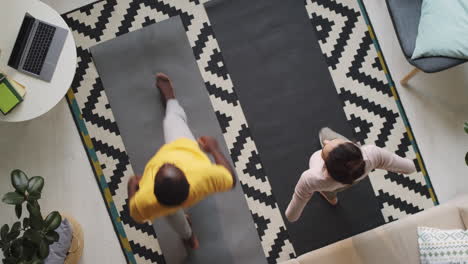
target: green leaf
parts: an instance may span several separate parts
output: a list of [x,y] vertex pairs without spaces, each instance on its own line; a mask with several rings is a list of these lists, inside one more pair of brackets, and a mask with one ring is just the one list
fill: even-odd
[[56,232],[52,230],[46,233],[45,238],[48,242],[50,244],[51,244],[58,241],[59,239],[59,234]]
[[8,192],[3,196],[2,201],[3,202],[7,204],[12,204],[17,205],[15,204],[20,204],[25,201],[25,196],[17,192]]
[[17,264],[18,261],[17,258],[11,257],[12,256],[5,258],[4,261],[5,264]]
[[468,134],[468,122],[465,122],[464,125],[464,129],[467,134]]
[[20,231],[18,230],[13,230],[13,228],[7,236],[7,240],[10,241],[15,239],[20,235]]
[[43,220],[39,219],[41,218],[35,217],[31,217],[30,220],[30,225],[32,229],[37,230],[42,230],[44,226],[43,224]]
[[29,227],[29,218],[25,217],[24,219],[23,217],[23,229],[25,229]]
[[34,260],[30,263],[33,264],[43,264],[44,263],[43,260],[37,259]]
[[5,240],[9,231],[9,226],[6,224],[5,224],[1,227],[0,232],[0,236],[2,240]]
[[7,236],[7,240],[11,241],[17,238],[20,234],[21,223],[19,221],[14,223],[10,231]]
[[49,254],[49,246],[46,240],[42,239],[39,245],[39,256],[41,259],[45,259]]
[[2,246],[2,250],[5,256],[6,257],[10,256],[10,252],[9,249],[11,244],[7,242],[8,243],[6,243]]
[[24,232],[23,236],[37,246],[39,245],[42,240],[42,237],[39,231],[33,229],[29,229]]
[[41,198],[41,193],[30,193],[28,196],[28,201],[35,201]]
[[4,248],[2,248],[4,255],[4,257],[9,257],[11,256],[10,247],[11,243],[7,243]]
[[36,208],[39,213],[41,209],[39,204],[37,200],[31,200],[27,202],[29,203],[27,204],[31,204],[29,205]]
[[29,178],[27,190],[29,194],[37,193],[41,193],[42,189],[44,185],[44,179],[40,176],[35,176],[30,179]]
[[40,230],[43,228],[43,219],[39,208],[37,204],[29,203],[28,201],[27,206],[27,210],[29,211],[30,215],[30,221],[29,219],[30,225],[33,229]]
[[28,178],[24,172],[18,169],[11,171],[11,178],[12,184],[16,191],[17,191],[23,194],[26,190],[28,186]]
[[18,221],[14,223],[11,229],[13,231],[19,231],[21,228],[21,223],[22,222]]
[[9,234],[7,235],[7,239],[10,240],[16,239],[20,234],[21,225],[22,224],[18,221],[14,223],[11,229]]
[[17,258],[18,258],[22,257],[23,253],[23,247],[22,240],[20,239],[16,239],[12,244],[10,249],[12,253],[12,257],[13,256]]
[[54,230],[58,227],[59,227],[62,220],[61,215],[56,211],[52,212],[46,217],[46,218],[44,222],[44,226],[47,231]]
[[15,206],[15,212],[18,219],[21,218],[22,212],[22,204],[18,204],[16,205]]
[[40,210],[37,205],[36,205],[33,203],[28,202],[27,205],[27,209],[31,216],[35,215],[39,215],[40,214]]
[[38,249],[37,245],[31,241],[26,238],[23,238],[22,243],[23,241],[23,257],[26,259],[31,259],[36,253]]

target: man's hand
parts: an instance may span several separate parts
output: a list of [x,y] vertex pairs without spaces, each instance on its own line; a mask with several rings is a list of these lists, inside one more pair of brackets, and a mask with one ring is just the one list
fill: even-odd
[[218,141],[217,143],[216,139],[210,136],[203,136],[198,139],[198,142],[200,146],[205,152],[210,153],[213,157],[215,161],[215,163],[224,167],[229,171],[233,179],[233,188],[235,187],[236,183],[236,177],[233,169],[230,164],[230,163],[227,158],[223,155],[219,148]]
[[198,139],[198,142],[200,146],[204,151],[208,153],[212,153],[215,152],[219,150],[219,146],[217,140],[214,138],[210,136],[203,136]]
[[128,187],[128,194],[129,200],[133,197],[138,190],[139,188],[139,183],[142,177],[140,176],[135,175],[129,178],[127,189]]

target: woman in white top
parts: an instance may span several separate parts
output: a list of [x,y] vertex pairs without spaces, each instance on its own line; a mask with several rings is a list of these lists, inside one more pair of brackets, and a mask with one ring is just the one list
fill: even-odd
[[393,153],[373,145],[359,146],[342,136],[328,128],[322,128],[319,134],[320,141],[322,145],[322,149],[314,153],[311,157],[309,163],[309,169],[303,172],[295,188],[295,191],[286,211],[286,217],[291,222],[297,221],[307,203],[315,192],[319,192],[330,204],[335,205],[338,203],[337,193],[350,187],[367,176],[369,172],[375,169],[382,169],[398,173],[410,174],[416,171],[416,167],[412,160],[403,158]]

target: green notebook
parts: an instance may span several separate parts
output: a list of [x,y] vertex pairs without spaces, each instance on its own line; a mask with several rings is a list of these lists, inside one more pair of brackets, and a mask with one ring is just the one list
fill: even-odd
[[7,79],[5,75],[1,74],[0,75],[0,112],[1,112],[5,115],[21,102],[23,101],[23,99],[17,92],[13,86]]

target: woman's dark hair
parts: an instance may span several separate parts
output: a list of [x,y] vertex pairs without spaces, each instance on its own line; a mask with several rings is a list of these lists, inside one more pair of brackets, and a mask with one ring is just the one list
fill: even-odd
[[160,168],[156,174],[154,184],[154,193],[159,203],[166,206],[177,206],[181,204],[188,198],[190,186],[184,173],[177,167],[171,164],[166,163]]
[[359,147],[354,144],[350,142],[347,142],[337,145],[333,150],[329,152],[325,160],[325,164],[328,172],[331,177],[335,180],[341,183],[346,184],[351,184],[363,175],[365,170],[365,164],[362,153]]

